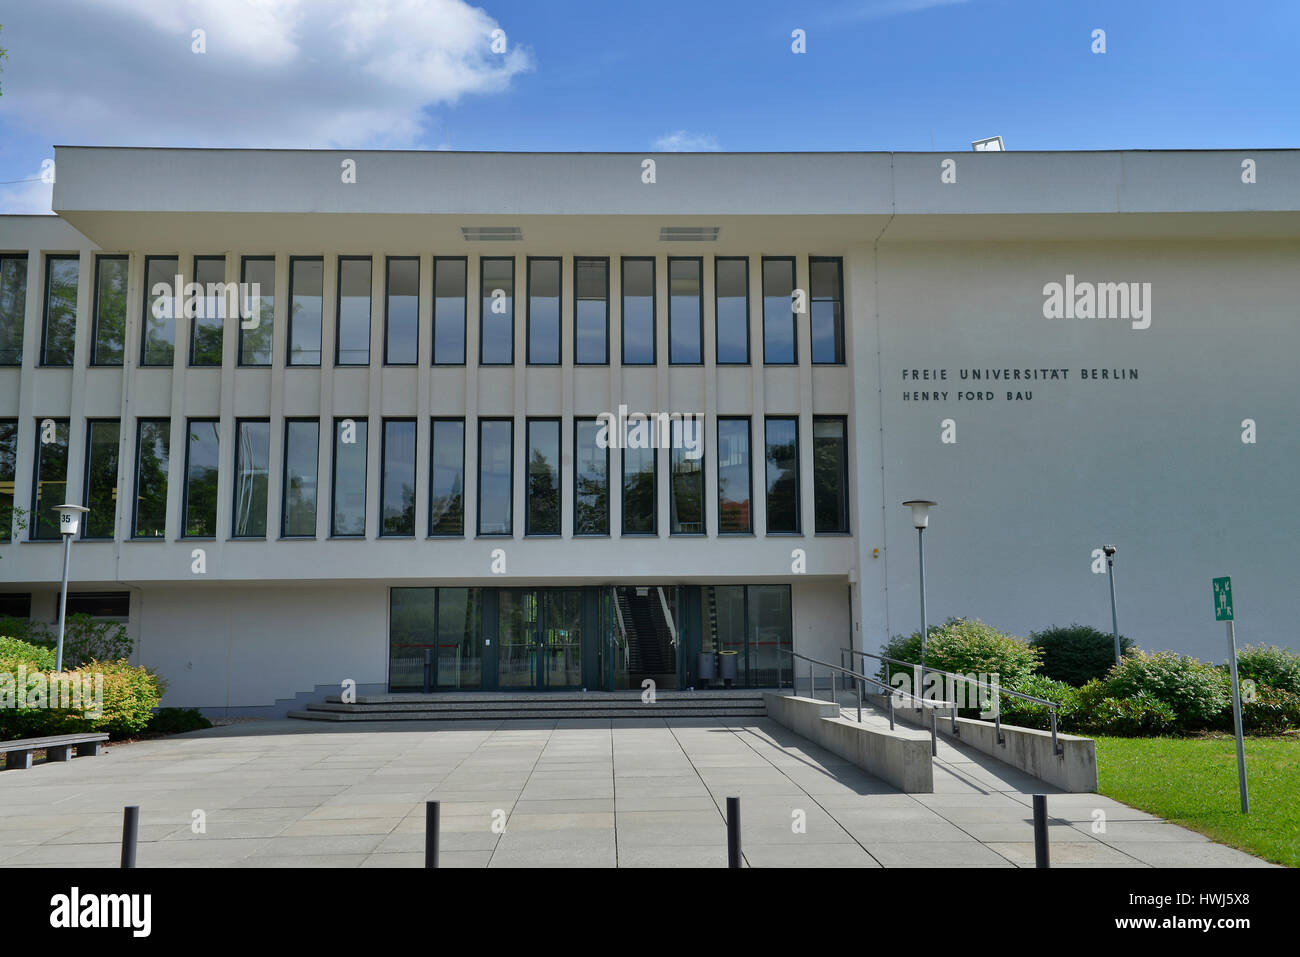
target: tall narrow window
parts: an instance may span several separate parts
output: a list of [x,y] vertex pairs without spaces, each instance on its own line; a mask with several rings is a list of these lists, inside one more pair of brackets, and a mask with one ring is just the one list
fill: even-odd
[[367,419],[361,418],[341,418],[335,420],[333,486],[333,504],[331,534],[336,537],[364,537],[366,530]]
[[179,270],[178,257],[149,257],[145,260],[145,281],[140,364],[144,366],[167,367],[174,364],[177,298],[175,278]]
[[73,365],[75,339],[79,264],[79,258],[75,256],[48,256],[46,262],[46,289],[41,358],[41,365],[69,367]]
[[793,257],[774,257],[762,259],[764,364],[794,364],[797,360],[795,333],[796,316],[793,310],[793,296],[795,276],[795,262]]
[[561,531],[561,473],[560,469],[561,423],[559,419],[528,419],[527,424],[527,507],[525,534],[530,535],[559,535]]
[[768,416],[765,421],[766,439],[765,459],[766,465],[767,533],[798,533],[800,529],[799,489],[798,470],[799,455],[797,430],[798,420],[792,416]]
[[69,436],[69,419],[46,419],[37,420],[37,442],[32,507],[29,523],[30,538],[34,540],[57,540],[60,536],[58,515],[53,508],[67,501],[66,494]]
[[323,259],[316,257],[290,257],[290,300],[288,366],[319,366],[321,361],[323,291]]
[[561,259],[529,257],[527,263],[528,298],[527,313],[528,347],[528,363],[536,365],[558,365],[561,360],[560,304],[561,288]]
[[719,533],[748,533],[752,532],[751,507],[752,469],[750,450],[750,420],[746,417],[720,417],[717,424],[718,490]]
[[512,514],[513,494],[513,421],[509,419],[479,419],[479,494],[478,535],[511,535],[513,530]]
[[480,365],[513,365],[514,301],[514,258],[486,258],[480,259],[481,287],[480,343]]
[[191,324],[190,365],[197,367],[220,367],[223,360],[224,329],[228,317],[232,322],[239,309],[238,296],[227,293],[225,280],[226,262],[223,256],[195,256],[194,261],[194,281],[203,290],[199,309]]
[[849,528],[847,436],[847,419],[838,415],[813,418],[813,430],[815,530],[820,533],[847,533]]
[[653,535],[657,533],[657,510],[656,477],[657,449],[652,445],[646,448],[635,448],[623,447],[622,452],[622,502],[624,535]]
[[[244,285],[239,294],[241,317],[239,324],[239,366],[270,366],[272,362],[273,328],[275,297],[275,263],[273,257],[257,257],[247,256],[242,259],[241,280]],[[243,313],[248,313],[248,318],[242,318]]]
[[609,443],[607,435],[602,437],[602,423],[595,419],[579,419],[575,422],[574,441],[574,535],[609,535]]
[[96,260],[94,323],[91,364],[98,366],[121,366],[123,362],[126,320],[126,308],[128,256],[99,256]]
[[716,344],[718,364],[748,364],[750,360],[749,327],[749,258],[718,257],[715,261]]
[[237,425],[237,442],[235,450],[235,487],[233,499],[232,533],[235,538],[264,538],[267,533],[269,490],[270,423],[266,420],[238,420]]
[[286,422],[281,527],[281,536],[315,538],[316,532],[318,483],[319,423],[316,419],[291,419]]
[[699,258],[668,258],[669,282],[669,354],[670,364],[701,364],[703,360],[703,324],[702,279],[703,260]]
[[120,434],[120,420],[90,419],[88,423],[86,466],[83,503],[90,511],[83,516],[82,535],[83,539],[112,539],[115,534],[115,521],[118,491]]
[[15,255],[0,256],[0,366],[21,366],[27,285],[27,257]]
[[372,263],[370,257],[340,257],[338,274],[336,364],[342,366],[365,366],[369,364],[371,308]]
[[670,533],[675,534],[705,534],[703,451],[703,422],[694,415],[671,421],[670,492]]
[[389,365],[412,365],[418,362],[418,323],[419,257],[388,257],[386,261],[385,350],[385,363]]
[[433,261],[434,276],[433,331],[433,364],[438,365],[465,365],[466,338],[467,262],[466,257],[435,257]]
[[465,428],[464,419],[433,419],[431,426],[431,445],[429,535],[462,537],[464,533],[464,448]]
[[383,423],[381,458],[380,519],[380,534],[384,536],[407,537],[415,535],[415,489],[416,421],[412,419],[386,419]]
[[15,497],[16,469],[16,459],[18,436],[18,421],[14,419],[0,420],[0,543],[12,540]]
[[609,300],[609,258],[579,257],[575,259],[574,289],[575,293],[574,322],[574,338],[575,364],[608,364]]
[[656,300],[655,289],[655,259],[647,257],[625,257],[622,261],[622,359],[623,365],[653,365],[656,361],[655,323]]
[[810,257],[812,363],[818,364],[843,364],[845,359],[843,304],[843,270],[841,258],[821,257]]
[[187,438],[185,454],[186,472],[183,513],[183,537],[213,538],[216,534],[216,520],[218,493],[219,447],[219,420],[192,419],[187,422]]
[[167,486],[170,449],[170,421],[166,419],[140,419],[137,426],[134,506],[132,512],[132,538],[164,538],[166,531]]

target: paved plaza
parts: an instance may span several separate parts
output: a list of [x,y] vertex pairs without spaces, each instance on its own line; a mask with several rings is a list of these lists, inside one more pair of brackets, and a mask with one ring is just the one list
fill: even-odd
[[[252,722],[151,741],[114,746],[103,756],[0,772],[0,867],[119,865],[122,806],[140,805],[139,866],[233,867],[422,867],[425,800],[441,800],[442,867],[591,866],[723,867],[726,863],[725,798],[741,797],[743,853],[748,866],[887,867],[926,866],[1034,866],[1030,793],[1048,793],[1052,866],[1267,866],[1265,862],[1096,794],[1063,794],[1002,763],[941,739],[933,794],[906,795],[765,718],[678,719],[412,722],[330,725],[288,720]],[[1095,832],[1097,810],[1104,812],[1104,832]]]

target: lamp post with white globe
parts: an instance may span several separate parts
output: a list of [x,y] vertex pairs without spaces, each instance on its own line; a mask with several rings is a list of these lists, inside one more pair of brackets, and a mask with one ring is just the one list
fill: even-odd
[[63,656],[65,629],[70,549],[71,541],[79,530],[82,514],[90,510],[85,507],[69,503],[53,507],[60,515],[60,530],[64,543],[64,557],[60,603],[59,626],[56,656],[56,671],[63,671]]

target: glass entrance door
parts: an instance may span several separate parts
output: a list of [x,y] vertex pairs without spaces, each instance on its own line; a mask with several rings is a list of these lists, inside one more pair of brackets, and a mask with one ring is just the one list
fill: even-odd
[[498,685],[502,690],[536,690],[576,688],[581,686],[582,668],[582,591],[578,589],[504,589],[499,592],[499,624]]

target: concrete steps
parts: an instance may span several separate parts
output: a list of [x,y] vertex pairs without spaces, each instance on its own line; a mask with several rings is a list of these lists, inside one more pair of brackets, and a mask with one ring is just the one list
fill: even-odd
[[641,691],[609,692],[555,692],[547,693],[471,692],[359,695],[354,703],[343,703],[337,695],[309,705],[305,710],[289,711],[288,717],[308,720],[341,722],[415,720],[488,720],[572,718],[760,717],[766,716],[766,707],[761,688],[740,690],[659,691],[653,704],[641,702]]

